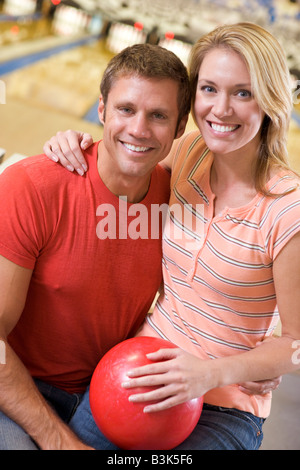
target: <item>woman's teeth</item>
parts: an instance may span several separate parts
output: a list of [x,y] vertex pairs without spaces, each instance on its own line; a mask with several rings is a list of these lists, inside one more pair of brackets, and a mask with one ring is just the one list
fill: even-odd
[[231,132],[235,130],[239,127],[238,125],[234,126],[225,126],[217,124],[211,123],[210,124],[213,130],[220,132]]

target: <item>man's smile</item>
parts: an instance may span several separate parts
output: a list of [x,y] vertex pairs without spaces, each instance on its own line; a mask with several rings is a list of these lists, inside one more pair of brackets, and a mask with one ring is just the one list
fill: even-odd
[[135,152],[146,152],[151,149],[151,147],[139,146],[125,142],[120,142],[129,150]]

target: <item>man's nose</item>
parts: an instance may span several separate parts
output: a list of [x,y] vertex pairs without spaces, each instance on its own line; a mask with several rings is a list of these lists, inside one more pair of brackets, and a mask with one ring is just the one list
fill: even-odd
[[150,125],[148,120],[146,116],[142,113],[138,113],[134,115],[130,121],[129,133],[135,137],[137,138],[144,139],[149,137],[151,133],[150,129]]

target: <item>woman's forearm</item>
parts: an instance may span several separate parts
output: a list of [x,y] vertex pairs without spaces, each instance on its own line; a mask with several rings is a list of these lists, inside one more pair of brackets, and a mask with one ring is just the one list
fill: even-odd
[[[219,359],[212,361],[211,365],[218,377],[218,386],[222,386],[249,381],[257,381],[269,379],[295,371],[300,368],[300,360],[297,360],[297,352],[295,349],[297,343],[300,350],[300,342],[288,337],[282,336],[271,341],[267,341],[263,343],[258,347],[244,353]],[[299,352],[298,358],[300,358]]]

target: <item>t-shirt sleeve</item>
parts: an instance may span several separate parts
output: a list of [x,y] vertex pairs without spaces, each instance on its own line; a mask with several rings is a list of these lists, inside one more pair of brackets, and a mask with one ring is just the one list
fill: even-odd
[[29,269],[33,269],[37,258],[43,244],[44,232],[44,216],[40,200],[35,187],[29,176],[24,166],[21,162],[7,168],[0,176],[0,254],[11,261],[21,266]]
[[272,260],[274,260],[287,243],[300,231],[300,191],[298,189],[273,201],[273,205],[270,211],[270,215],[268,227],[266,234],[266,248]]

